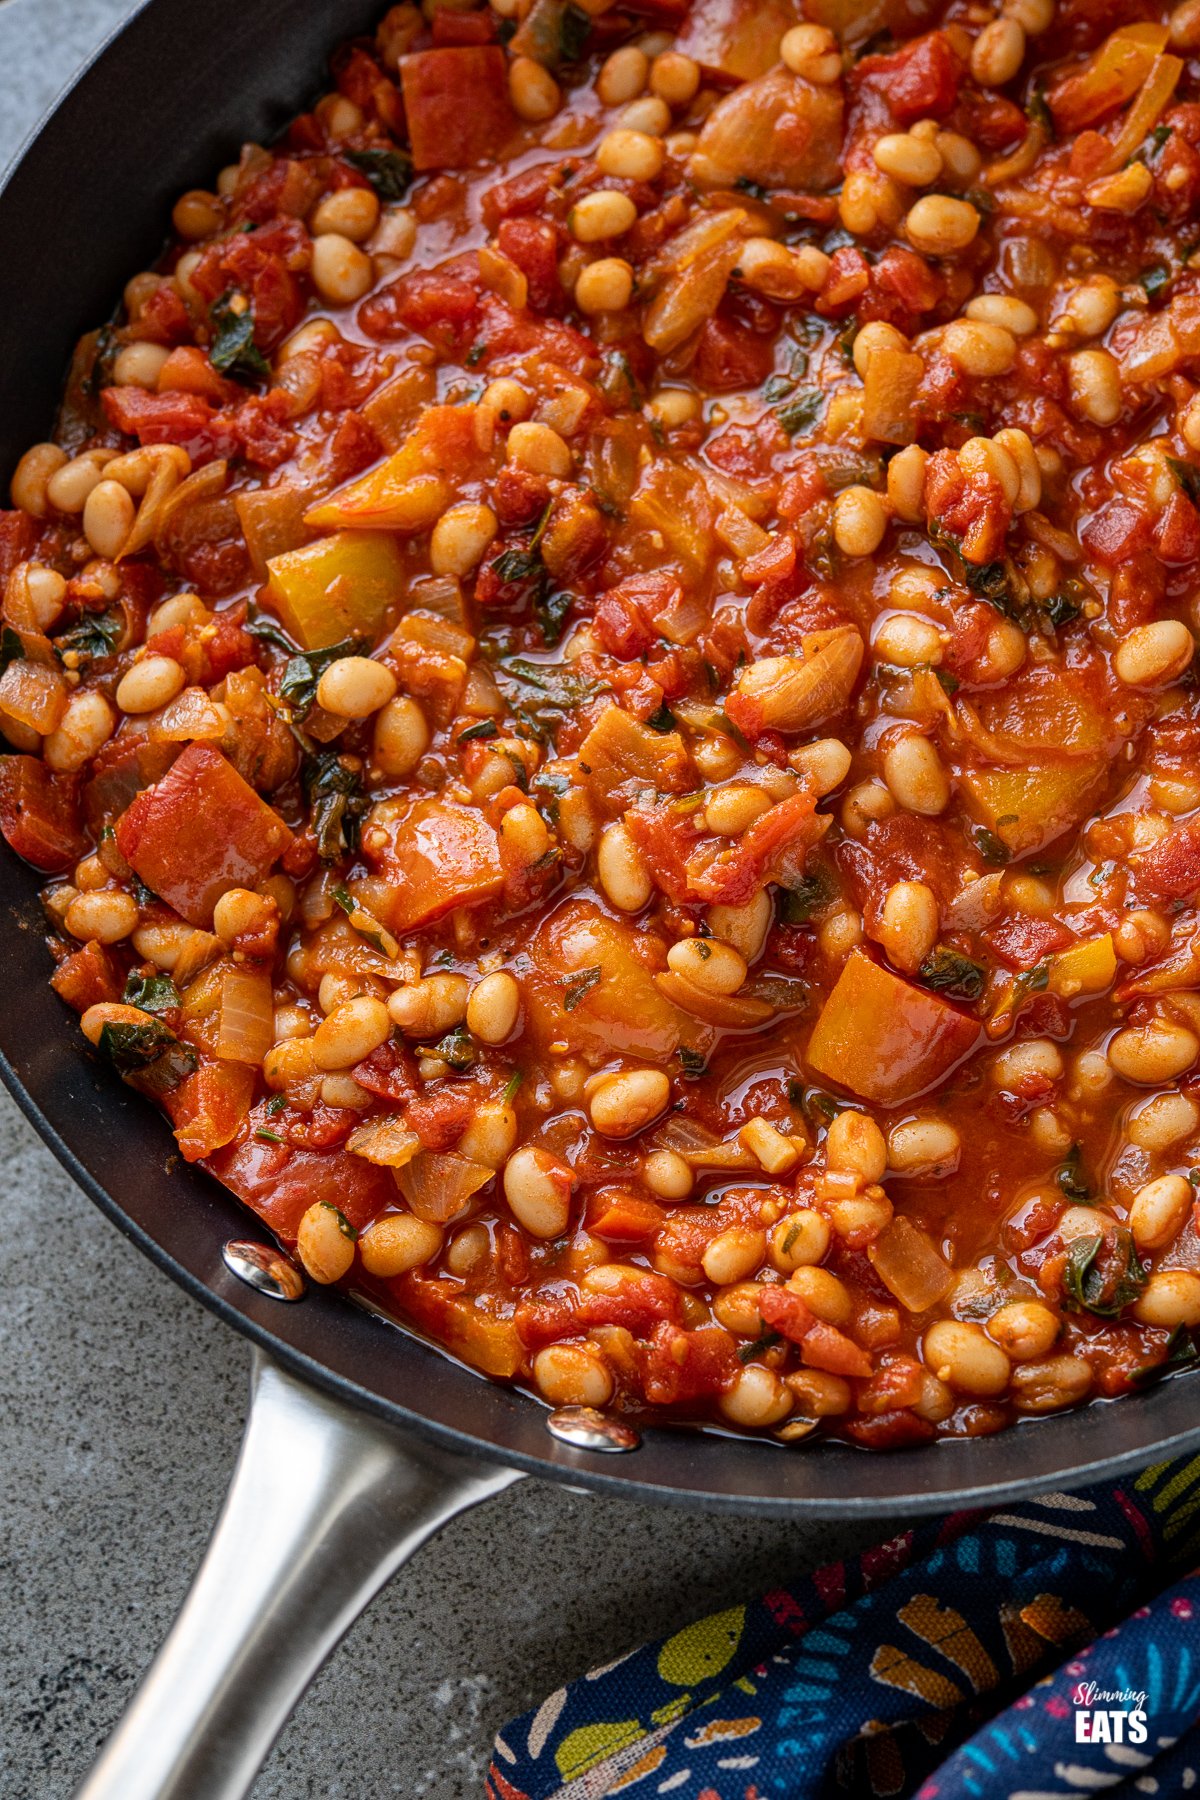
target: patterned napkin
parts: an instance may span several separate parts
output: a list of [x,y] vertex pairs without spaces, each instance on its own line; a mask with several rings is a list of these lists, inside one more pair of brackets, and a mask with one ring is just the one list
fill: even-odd
[[963,1513],[917,1525],[855,1559],[827,1566],[799,1583],[699,1621],[561,1689],[497,1735],[486,1800],[598,1800],[611,1795],[678,1800],[1079,1800],[1100,1794],[1120,1800],[1200,1794],[1200,1609],[1200,1460],[1197,1455],[1077,1494],[1055,1493],[989,1513]]

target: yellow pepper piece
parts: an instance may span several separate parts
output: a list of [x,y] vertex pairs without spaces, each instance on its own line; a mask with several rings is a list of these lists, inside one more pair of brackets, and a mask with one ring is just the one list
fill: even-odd
[[321,649],[354,635],[376,638],[388,610],[402,595],[403,565],[399,548],[393,538],[367,531],[342,531],[268,560],[268,598],[288,631],[305,650]]

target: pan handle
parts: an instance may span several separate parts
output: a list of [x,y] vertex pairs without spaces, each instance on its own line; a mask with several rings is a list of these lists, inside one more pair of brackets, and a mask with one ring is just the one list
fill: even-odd
[[171,1632],[76,1800],[242,1800],[303,1691],[338,1640],[386,1581],[443,1524],[519,1479],[518,1470],[479,1462],[422,1441],[403,1439],[381,1424],[328,1398],[255,1352],[249,1415],[235,1473],[209,1549]]

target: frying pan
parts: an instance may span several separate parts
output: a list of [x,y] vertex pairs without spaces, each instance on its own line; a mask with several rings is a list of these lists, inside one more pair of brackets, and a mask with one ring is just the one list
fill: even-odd
[[[877,1456],[836,1444],[797,1450],[726,1435],[652,1428],[623,1456],[604,1434],[551,1435],[547,1412],[529,1397],[489,1383],[375,1315],[323,1290],[289,1302],[249,1282],[264,1233],[217,1183],[171,1156],[167,1127],[150,1106],[89,1059],[48,983],[36,875],[5,850],[0,857],[0,1074],[34,1126],[99,1208],[161,1268],[257,1347],[251,1404],[241,1455],[209,1552],[172,1634],[81,1793],[88,1800],[232,1800],[244,1794],[299,1695],[342,1633],[388,1577],[447,1519],[528,1473],[594,1490],[686,1506],[762,1513],[902,1517],[918,1512],[991,1504],[1172,1456],[1200,1442],[1193,1385],[1174,1378],[1129,1401],[1100,1403],[987,1438]],[[0,481],[5,486],[21,450],[45,435],[75,338],[111,312],[127,274],[154,261],[165,232],[170,198],[234,158],[244,140],[268,141],[319,91],[327,54],[337,40],[374,26],[382,0],[346,0],[334,8],[287,0],[150,0],[84,71],[28,146],[0,196]],[[261,1254],[257,1278],[271,1288],[270,1254]]]

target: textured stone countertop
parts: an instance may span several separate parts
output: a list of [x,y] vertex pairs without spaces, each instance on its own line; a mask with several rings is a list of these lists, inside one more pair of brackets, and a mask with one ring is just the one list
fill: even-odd
[[[249,1348],[160,1275],[93,1208],[3,1096],[0,1100],[3,1229],[0,1233],[0,1354],[7,1377],[0,1421],[0,1490],[5,1528],[0,1554],[0,1790],[8,1800],[60,1800],[74,1789],[169,1626],[204,1547],[236,1455],[247,1385]],[[350,1632],[307,1694],[254,1789],[255,1800],[478,1799],[493,1730],[567,1679],[657,1633],[864,1540],[867,1531],[674,1513],[580,1495],[530,1481],[450,1526],[403,1571]],[[72,71],[132,8],[126,0],[0,0],[0,162],[7,160]]]

